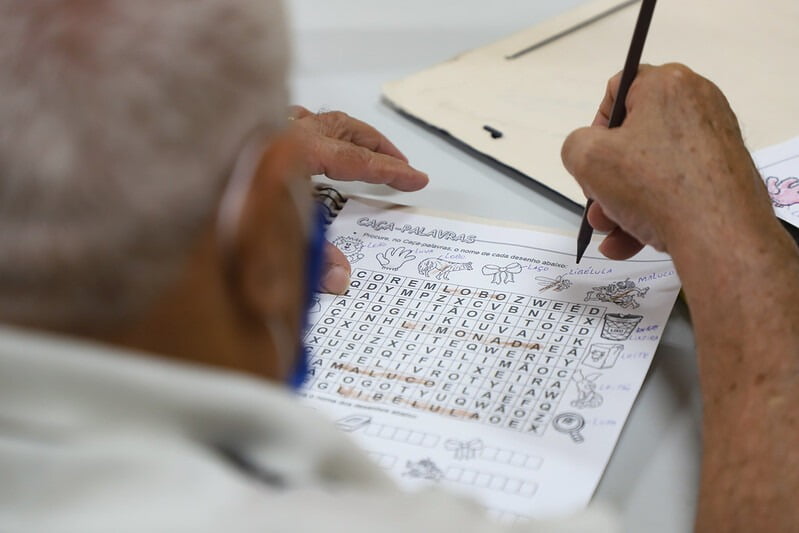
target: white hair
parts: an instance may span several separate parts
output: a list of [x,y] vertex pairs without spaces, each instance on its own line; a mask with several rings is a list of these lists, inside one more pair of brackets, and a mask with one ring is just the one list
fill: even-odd
[[62,328],[123,321],[142,311],[174,279],[213,212],[237,150],[250,132],[260,125],[275,131],[286,122],[286,39],[282,8],[278,0],[0,0],[0,319]]

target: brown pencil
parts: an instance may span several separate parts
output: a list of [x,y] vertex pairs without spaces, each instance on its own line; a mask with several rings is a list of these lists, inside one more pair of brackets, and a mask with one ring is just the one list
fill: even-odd
[[[643,0],[624,67],[617,95],[612,110],[608,128],[614,128],[620,126],[626,117],[626,97],[630,87],[637,74],[642,53],[655,6],[657,0]],[[576,262],[579,264],[593,235],[593,229],[586,216],[593,200],[589,198],[584,211],[578,236]]]

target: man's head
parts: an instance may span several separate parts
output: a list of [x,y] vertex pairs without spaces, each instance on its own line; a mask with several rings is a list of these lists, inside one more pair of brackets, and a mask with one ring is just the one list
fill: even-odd
[[[253,316],[276,311],[263,309],[276,295],[253,289],[255,274],[242,269],[240,259],[234,260],[235,280],[222,270],[213,222],[237,154],[256,128],[268,136],[280,131],[286,119],[286,38],[279,1],[255,0],[0,0],[0,320],[28,325],[123,339],[125,343],[192,358],[186,329],[202,327],[206,320],[220,325],[217,350],[261,340]],[[300,230],[265,228],[260,235],[247,224],[297,224],[297,213],[282,177],[290,148],[278,142],[271,161],[258,157],[254,193],[270,196],[246,201],[230,249],[247,256],[272,276],[284,275],[274,258],[262,258],[267,247],[282,255],[288,264],[302,260]],[[294,300],[297,282],[286,282],[277,300]],[[229,334],[239,340],[219,340]],[[173,337],[165,346],[160,337]]]

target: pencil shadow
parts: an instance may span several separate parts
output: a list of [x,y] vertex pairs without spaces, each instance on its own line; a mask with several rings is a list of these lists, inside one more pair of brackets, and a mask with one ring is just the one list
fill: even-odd
[[388,107],[421,128],[452,146],[468,154],[475,159],[528,189],[546,198],[559,206],[581,215],[585,206],[576,203],[562,195],[538,182],[532,177],[528,176],[513,168],[459,140],[451,135],[445,130],[434,126],[396,107],[384,97],[381,101]]

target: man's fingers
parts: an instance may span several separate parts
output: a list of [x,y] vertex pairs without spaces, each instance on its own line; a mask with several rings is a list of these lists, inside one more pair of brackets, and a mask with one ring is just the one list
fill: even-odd
[[335,246],[328,242],[325,242],[323,265],[319,289],[324,292],[335,294],[341,294],[346,291],[350,281],[351,266],[346,256]]
[[587,214],[590,225],[599,232],[608,233],[612,231],[618,227],[618,224],[606,215],[600,204],[594,202],[590,207]]
[[610,79],[607,84],[605,93],[599,107],[595,117],[592,123],[592,126],[598,126],[606,128],[609,123],[610,117],[621,78],[621,72],[619,72]]
[[306,155],[307,171],[312,174],[324,174],[333,179],[348,181],[363,181],[375,184],[385,184],[402,191],[413,191],[423,188],[429,181],[427,175],[411,167],[407,159],[394,144],[373,127],[342,112],[337,111],[314,114],[301,106],[291,106],[289,115],[296,119],[293,130]]
[[610,259],[617,260],[625,260],[636,254],[645,246],[641,243],[618,227],[603,240],[599,247],[599,251],[604,255]]
[[[599,126],[607,129],[618,92],[623,72],[619,72],[607,81],[606,90],[597,112],[591,126]],[[640,79],[642,74],[650,71],[653,67],[647,64],[641,64],[638,69],[638,74],[633,84]],[[630,103],[629,98],[624,104],[626,107]],[[631,87],[628,97],[634,91]]]
[[330,178],[343,181],[362,181],[374,184],[385,184],[401,191],[415,191],[425,186],[429,180],[426,174],[414,169],[404,161],[391,156],[380,153],[343,141],[327,138],[319,138],[315,146],[309,152],[308,166],[311,174],[324,174]]
[[596,193],[597,186],[612,186],[612,178],[619,174],[618,164],[625,159],[619,155],[620,143],[616,139],[620,131],[594,127],[584,127],[574,131],[565,139],[561,152],[562,160],[566,169],[578,182],[590,198],[599,199]]
[[567,171],[576,178],[584,173],[585,165],[585,159],[586,145],[590,144],[590,140],[597,134],[592,128],[583,127],[575,130],[566,137],[561,149],[561,159]]
[[289,105],[288,117],[292,119],[300,119],[314,114],[311,111],[304,107],[299,105]]
[[354,144],[368,149],[372,151],[394,157],[407,163],[409,161],[400,150],[375,128],[366,123],[339,111],[316,114],[319,127],[319,131],[322,135],[344,141],[348,141]]

